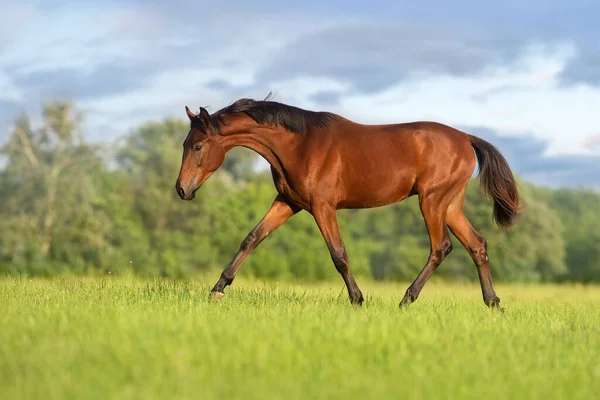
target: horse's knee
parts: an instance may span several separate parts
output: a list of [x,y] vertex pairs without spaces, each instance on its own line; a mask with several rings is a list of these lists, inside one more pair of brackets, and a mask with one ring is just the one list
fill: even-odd
[[469,249],[472,255],[472,257],[476,265],[479,266],[484,264],[488,262],[489,260],[487,248],[487,243],[485,239],[481,238],[478,244],[474,246]]
[[453,248],[450,238],[445,238],[441,243],[432,250],[431,255],[431,261],[438,265],[452,252]]
[[442,245],[442,257],[445,258],[452,252],[453,248],[452,242],[451,242],[450,238],[446,238]]

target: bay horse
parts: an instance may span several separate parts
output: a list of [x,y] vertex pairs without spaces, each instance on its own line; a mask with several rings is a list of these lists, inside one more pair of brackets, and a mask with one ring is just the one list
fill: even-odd
[[224,289],[231,284],[246,258],[265,238],[298,212],[305,210],[312,215],[328,248],[333,264],[345,282],[351,304],[362,305],[363,296],[352,274],[336,215],[336,210],[373,208],[399,202],[416,194],[430,240],[430,252],[426,264],[406,291],[400,303],[401,308],[415,301],[429,278],[452,250],[449,230],[465,247],[477,268],[484,302],[489,308],[499,308],[500,300],[493,287],[486,241],[471,225],[462,210],[467,185],[471,178],[477,161],[479,165],[478,177],[485,194],[493,199],[493,217],[498,227],[509,228],[514,224],[520,213],[518,188],[508,163],[495,146],[480,138],[440,123],[426,121],[373,125],[359,124],[335,113],[308,110],[273,101],[270,94],[264,100],[240,99],[212,114],[202,106],[196,115],[185,105],[190,122],[190,129],[183,143],[182,161],[175,187],[180,199],[191,201],[200,187],[222,164],[226,153],[236,146],[246,147],[258,153],[268,162],[277,194],[267,213],[249,233],[211,291],[212,298],[219,301],[224,295]]

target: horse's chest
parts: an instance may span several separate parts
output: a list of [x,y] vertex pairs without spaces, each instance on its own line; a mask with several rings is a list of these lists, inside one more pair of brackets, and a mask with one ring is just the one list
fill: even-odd
[[285,177],[279,172],[272,167],[271,166],[271,171],[273,179],[274,185],[278,193],[283,196],[287,199],[292,203],[300,207],[305,208],[308,206],[307,200],[302,198],[290,185],[287,181]]

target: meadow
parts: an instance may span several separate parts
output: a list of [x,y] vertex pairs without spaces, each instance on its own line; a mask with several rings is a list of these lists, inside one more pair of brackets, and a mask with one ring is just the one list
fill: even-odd
[[350,306],[342,280],[313,284],[262,282],[239,277],[221,302],[210,301],[207,294],[215,277],[180,280],[106,276],[101,278],[0,278],[0,385],[3,399],[63,399],[67,398],[136,399],[174,398],[181,399],[313,399],[395,399],[399,398],[500,399],[591,399],[600,392],[600,289],[594,286],[520,285],[496,285],[505,313],[495,312],[484,307],[477,284],[429,282],[418,301],[405,311],[397,308],[407,284],[359,282],[367,299],[362,309]]

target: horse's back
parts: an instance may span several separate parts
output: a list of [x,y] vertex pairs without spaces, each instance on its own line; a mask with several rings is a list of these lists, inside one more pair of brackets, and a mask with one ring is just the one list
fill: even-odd
[[340,205],[344,207],[370,207],[394,203],[444,181],[462,181],[470,176],[474,167],[474,156],[467,133],[440,123],[427,121],[416,121],[406,123],[382,125],[363,125],[351,123],[343,124],[331,139],[330,144],[339,158],[338,184],[343,193]]

